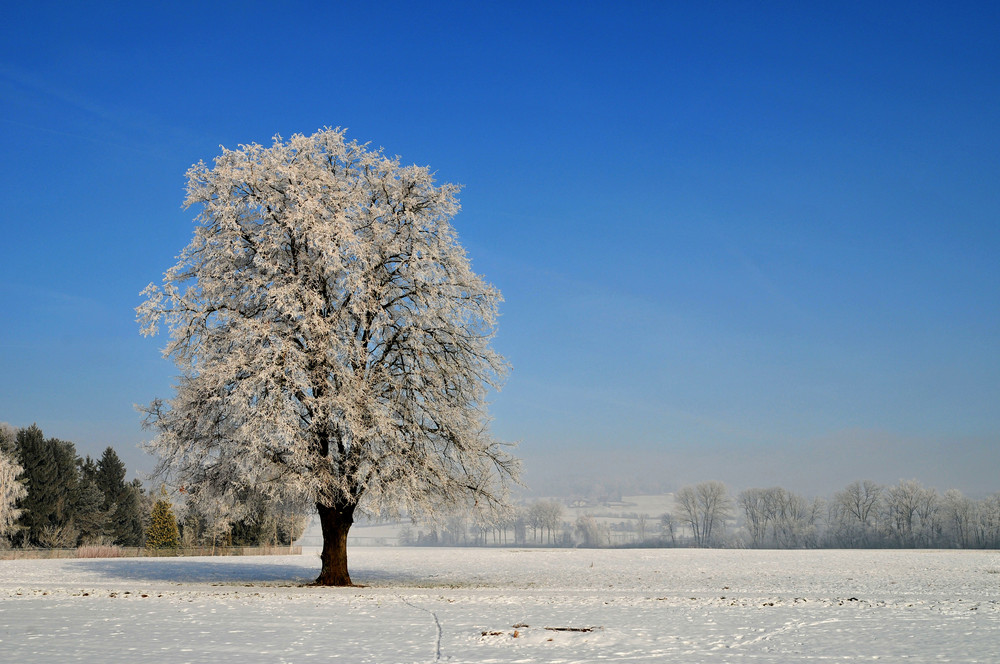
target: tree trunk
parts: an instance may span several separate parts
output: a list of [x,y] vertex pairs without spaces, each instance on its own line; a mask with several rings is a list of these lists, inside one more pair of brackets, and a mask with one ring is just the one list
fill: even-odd
[[347,541],[349,529],[353,523],[353,507],[346,508],[330,507],[319,504],[317,505],[323,537],[323,545],[321,555],[321,561],[322,565],[320,574],[316,581],[316,585],[335,586],[353,586],[349,575],[347,561]]

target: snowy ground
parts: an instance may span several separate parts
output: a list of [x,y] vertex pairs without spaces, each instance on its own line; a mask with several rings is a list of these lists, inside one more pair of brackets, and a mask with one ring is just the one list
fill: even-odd
[[0,662],[310,662],[336,658],[348,662],[786,662],[815,661],[1000,662],[1000,555],[995,552],[648,550],[540,550],[353,548],[350,552],[353,580],[368,587],[340,589],[302,587],[319,571],[316,553],[289,557],[0,561]]

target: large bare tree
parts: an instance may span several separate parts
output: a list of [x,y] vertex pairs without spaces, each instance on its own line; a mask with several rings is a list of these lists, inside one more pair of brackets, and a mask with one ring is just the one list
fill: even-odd
[[691,486],[684,486],[676,492],[674,498],[681,520],[690,526],[696,546],[710,546],[713,542],[713,538],[718,532],[717,526],[724,527],[726,519],[731,518],[732,502],[725,484],[718,481],[710,481]]
[[159,286],[149,285],[137,313],[144,334],[153,334],[164,321],[172,334],[164,352],[179,368],[175,397],[146,405],[146,423],[158,432],[151,445],[178,483],[230,497],[247,487],[287,499],[295,495],[316,504],[324,537],[319,585],[349,585],[346,539],[356,513],[419,513],[463,503],[484,510],[505,506],[508,483],[517,477],[518,463],[489,433],[485,399],[489,387],[498,387],[507,365],[491,346],[500,294],[474,272],[449,220],[458,212],[457,185],[436,185],[427,167],[401,166],[399,160],[344,138],[342,129],[325,129],[311,136],[276,137],[272,146],[248,145],[222,152],[211,167],[199,162],[189,170],[186,205],[198,209],[194,237]]
[[854,481],[842,491],[835,494],[830,509],[831,525],[842,545],[851,547],[870,546],[876,539],[879,514],[883,501],[884,488],[872,480]]

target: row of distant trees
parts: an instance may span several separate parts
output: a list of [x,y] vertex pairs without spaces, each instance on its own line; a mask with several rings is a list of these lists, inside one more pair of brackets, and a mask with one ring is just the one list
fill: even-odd
[[806,497],[779,487],[745,489],[733,497],[722,482],[707,482],[681,488],[675,495],[675,512],[661,516],[664,533],[673,545],[685,542],[698,546],[742,546],[764,548],[1000,548],[1000,492],[979,500],[970,499],[954,488],[941,493],[914,480],[907,480],[888,486],[866,480],[853,482],[827,499]]
[[308,519],[300,506],[282,504],[259,495],[244,494],[238,506],[221,504],[182,489],[171,498],[162,487],[156,492],[147,492],[138,478],[126,483],[127,469],[112,447],[107,447],[99,459],[78,456],[73,443],[55,438],[46,438],[38,425],[17,429],[0,422],[0,543],[21,547],[68,548],[91,545],[111,545],[127,547],[216,546],[248,546],[291,543],[301,535]]
[[561,546],[565,544],[564,525],[564,505],[556,500],[543,500],[520,506],[510,513],[494,515],[491,519],[473,518],[463,514],[453,514],[435,524],[428,524],[425,529],[404,525],[399,534],[399,543],[403,545],[439,545],[444,546],[530,544],[552,546]]
[[[682,487],[673,494],[673,510],[659,515],[629,514],[618,520],[586,513],[572,521],[565,520],[565,505],[557,500],[540,500],[487,520],[454,514],[424,529],[403,528],[399,538],[401,544],[474,545],[607,546],[617,545],[784,548],[1000,548],[1000,493],[976,500],[952,488],[942,494],[911,479],[889,486],[866,480],[853,482],[829,498],[809,498],[780,487],[746,489],[733,495],[723,482],[711,481]],[[226,505],[195,490],[178,489],[175,505],[161,488],[158,497],[148,494],[139,480],[125,481],[127,470],[111,446],[96,460],[78,456],[72,442],[46,437],[36,425],[18,429],[0,423],[0,541],[23,547],[72,547],[91,544],[130,546],[160,545],[207,546],[289,544],[301,535],[308,521],[303,505],[282,502],[248,490]]]
[[942,494],[911,479],[889,486],[866,480],[853,482],[829,498],[809,498],[780,487],[746,489],[734,495],[722,482],[712,481],[682,487],[673,494],[673,510],[656,516],[632,512],[611,516],[588,513],[566,519],[566,504],[557,500],[542,500],[517,507],[513,512],[485,521],[454,514],[436,524],[403,527],[399,539],[401,544],[433,545],[640,546],[784,548],[1000,548],[1000,493],[975,501],[954,488]]

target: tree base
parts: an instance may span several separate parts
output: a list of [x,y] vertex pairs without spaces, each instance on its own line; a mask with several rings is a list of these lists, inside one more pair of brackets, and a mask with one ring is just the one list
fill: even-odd
[[338,587],[360,587],[353,583],[348,575],[328,575],[321,572],[320,576],[310,585],[315,586]]
[[304,584],[299,587],[310,588],[320,588],[324,587],[331,588],[339,587],[346,588],[369,588],[370,586],[366,584],[348,583],[349,584],[326,583],[322,583],[318,579],[312,582]]
[[353,522],[353,508],[346,508],[328,507],[318,503],[317,507],[323,536],[323,546],[321,554],[321,573],[313,584],[319,586],[327,586],[348,587],[353,586],[348,570],[347,559],[347,539],[349,530]]

